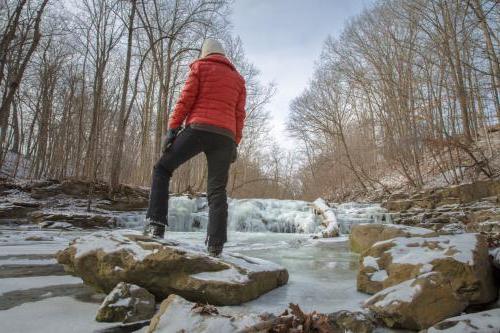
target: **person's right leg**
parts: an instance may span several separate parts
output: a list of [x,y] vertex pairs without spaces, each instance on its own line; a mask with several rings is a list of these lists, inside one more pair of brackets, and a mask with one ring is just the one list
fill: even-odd
[[174,171],[182,164],[202,151],[202,146],[199,136],[194,133],[192,129],[188,128],[179,134],[169,149],[163,154],[154,167],[149,202],[149,207],[146,216],[152,223],[162,225],[167,225],[169,190],[169,185],[170,179]]

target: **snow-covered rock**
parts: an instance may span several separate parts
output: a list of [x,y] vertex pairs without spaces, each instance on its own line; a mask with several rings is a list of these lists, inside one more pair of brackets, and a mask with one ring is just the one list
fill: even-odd
[[79,276],[87,283],[105,292],[111,291],[117,283],[123,281],[136,284],[147,289],[160,300],[174,293],[193,301],[221,305],[242,304],[288,282],[288,273],[285,268],[270,262],[237,254],[225,253],[219,258],[214,258],[207,255],[201,247],[166,240],[160,241],[145,237],[139,232],[131,230],[117,230],[96,232],[76,239],[64,250],[59,252],[57,256],[59,263],[64,264],[67,271]]
[[442,320],[461,313],[466,307],[467,303],[461,300],[455,293],[450,283],[441,273],[431,272],[422,275],[414,279],[411,279],[392,286],[381,291],[365,301],[364,306],[374,313],[375,317],[383,321],[386,326],[393,328],[402,328],[416,330],[427,328]]
[[375,328],[374,320],[365,313],[358,311],[354,312],[343,310],[328,314],[328,321],[332,327],[334,332],[346,332],[367,333],[371,333]]
[[407,280],[412,279],[429,272],[440,272],[460,298],[467,303],[474,304],[486,303],[495,300],[497,292],[488,255],[488,248],[483,236],[479,234],[461,234],[426,238],[422,237],[405,238],[401,237],[376,243],[361,255],[357,283],[358,290],[369,293],[374,293]]
[[447,319],[420,333],[496,333],[500,332],[500,308],[490,310],[476,313],[467,314]]
[[340,230],[335,213],[328,205],[323,199],[319,198],[313,202],[313,206],[317,213],[322,217],[323,223],[326,227],[321,233],[323,238],[327,238],[336,237],[340,235]]
[[41,210],[30,213],[29,216],[32,222],[40,224],[42,227],[57,222],[61,222],[68,223],[75,227],[84,228],[88,228],[105,227],[109,228],[115,226],[115,220],[111,214],[102,212],[97,213],[93,212],[78,211],[66,210],[48,209],[46,210]]
[[155,313],[155,297],[145,289],[133,284],[129,284],[121,281],[106,297],[99,308],[96,316],[96,320],[102,322],[122,322],[126,323],[150,319]]
[[368,249],[377,242],[390,239],[397,237],[429,237],[436,236],[435,232],[429,229],[393,224],[365,223],[363,224],[354,225],[351,230],[350,239],[351,250],[360,253]]
[[165,333],[178,332],[201,333],[225,333],[238,332],[261,321],[259,317],[251,314],[238,316],[224,314],[220,314],[218,309],[214,307],[189,302],[177,295],[171,295],[162,302],[158,312],[152,319],[147,331],[149,333]]

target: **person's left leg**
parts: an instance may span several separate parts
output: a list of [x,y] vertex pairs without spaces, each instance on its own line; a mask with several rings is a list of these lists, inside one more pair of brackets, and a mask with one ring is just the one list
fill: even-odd
[[205,151],[208,165],[207,193],[209,208],[209,222],[207,230],[207,239],[209,252],[214,255],[218,255],[222,250],[223,245],[227,240],[227,225],[228,211],[226,187],[228,180],[228,175],[232,157],[234,143],[231,139],[221,135],[212,133],[207,133],[210,137],[207,143]]

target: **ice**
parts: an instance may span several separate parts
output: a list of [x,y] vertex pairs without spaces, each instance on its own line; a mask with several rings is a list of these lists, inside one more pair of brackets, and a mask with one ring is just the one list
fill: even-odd
[[[348,234],[352,225],[360,223],[391,223],[388,212],[378,204],[372,204],[350,203],[330,206],[322,199],[318,199],[313,203],[304,201],[267,199],[228,199],[228,229],[233,231],[254,232],[301,233],[317,233],[332,230],[338,227],[343,234]],[[169,202],[169,222],[168,231],[199,231],[206,230],[208,223],[208,206],[206,197],[191,198],[187,196],[172,196]],[[117,219],[122,226],[129,228],[141,228],[144,218],[144,212],[138,213],[123,213],[117,216]],[[323,207],[326,215],[320,216],[316,213],[315,206]]]
[[[350,253],[347,238],[336,238],[337,242],[320,242],[311,239],[309,235],[302,234],[229,232],[224,252],[239,253],[245,256],[262,259],[286,267],[289,273],[289,282],[285,285],[261,296],[257,299],[238,306],[227,307],[232,311],[260,313],[266,311],[278,314],[282,312],[290,302],[299,304],[306,311],[315,311],[332,312],[345,309],[350,310],[359,310],[367,295],[356,291],[356,277],[358,265],[358,255]],[[170,233],[169,238],[180,242],[203,243],[205,233],[197,232]],[[262,270],[266,267],[258,265]]]
[[319,215],[323,217],[323,224],[326,225],[326,229],[323,232],[323,237],[327,238],[333,235],[338,235],[340,229],[335,213],[322,198],[317,198],[313,203],[315,209]]
[[392,223],[392,221],[389,212],[378,204],[350,202],[336,205],[333,208],[342,233],[346,234],[350,232],[351,227],[356,224],[367,223]]
[[31,333],[40,332],[63,333],[69,332],[76,333],[86,333],[116,325],[116,323],[99,323],[94,320],[99,305],[93,303],[81,302],[71,297],[54,297],[35,302],[27,303],[0,312],[1,332],[16,332]]
[[0,295],[13,291],[20,290],[25,290],[35,288],[41,288],[49,286],[63,285],[68,284],[80,284],[84,282],[79,278],[71,276],[37,276],[35,277],[6,278],[0,279]]
[[57,260],[55,259],[20,259],[13,257],[6,259],[1,259],[0,262],[0,266],[5,265],[46,265],[57,264]]

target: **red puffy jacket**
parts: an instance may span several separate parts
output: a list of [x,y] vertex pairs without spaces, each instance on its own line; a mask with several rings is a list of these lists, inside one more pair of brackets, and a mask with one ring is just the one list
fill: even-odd
[[244,79],[237,71],[233,64],[224,56],[219,54],[213,54],[193,62],[190,66],[190,72],[173,112],[169,122],[169,128],[179,128],[185,120],[186,124],[205,124],[223,128],[231,131],[234,135],[237,144],[241,141],[245,115],[246,90]]

